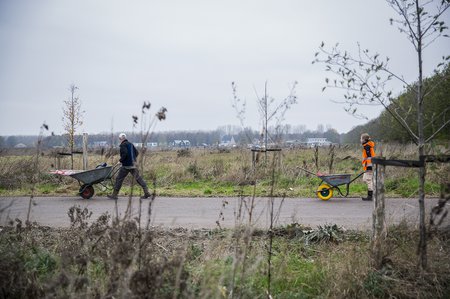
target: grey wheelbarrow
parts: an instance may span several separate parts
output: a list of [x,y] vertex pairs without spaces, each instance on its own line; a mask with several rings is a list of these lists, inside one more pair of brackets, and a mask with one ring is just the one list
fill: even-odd
[[104,188],[108,189],[108,182],[112,183],[112,177],[116,174],[120,167],[119,163],[113,166],[108,166],[104,163],[97,166],[95,169],[83,171],[75,170],[58,170],[50,172],[54,174],[66,176],[70,176],[79,182],[80,188],[78,193],[82,198],[86,199],[90,199],[94,195],[95,191],[93,185],[98,184],[102,185]]

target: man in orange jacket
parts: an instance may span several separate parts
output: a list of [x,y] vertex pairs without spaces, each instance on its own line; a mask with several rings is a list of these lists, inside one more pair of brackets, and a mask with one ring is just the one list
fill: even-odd
[[362,153],[363,161],[362,159],[363,168],[365,172],[363,176],[363,181],[367,184],[368,188],[368,197],[362,197],[362,200],[369,201],[373,200],[373,184],[372,180],[373,176],[372,157],[375,157],[375,153],[374,148],[375,144],[367,133],[361,135],[360,141],[363,147]]

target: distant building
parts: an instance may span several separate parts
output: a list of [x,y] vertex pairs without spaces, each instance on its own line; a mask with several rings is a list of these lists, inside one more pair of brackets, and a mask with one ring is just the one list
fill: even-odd
[[26,145],[22,143],[19,143],[15,145],[14,148],[26,148],[27,146]]
[[188,148],[192,145],[191,144],[189,140],[175,140],[171,143],[172,147],[179,148]]
[[106,141],[94,141],[93,143],[93,147],[96,148],[108,147],[108,142]]
[[237,145],[235,141],[234,136],[226,135],[221,140],[219,147],[236,147]]
[[285,140],[285,145],[289,147],[296,147],[305,146],[305,143],[300,141],[301,140],[287,140],[286,142]]
[[319,147],[324,146],[328,146],[332,144],[332,143],[325,138],[319,137],[315,137],[313,138],[308,138],[306,143],[308,147],[312,147],[319,146]]
[[[156,142],[147,142],[146,144],[146,148],[153,148],[158,146],[158,143]],[[134,143],[134,144],[137,148],[141,148],[143,145],[143,143]]]

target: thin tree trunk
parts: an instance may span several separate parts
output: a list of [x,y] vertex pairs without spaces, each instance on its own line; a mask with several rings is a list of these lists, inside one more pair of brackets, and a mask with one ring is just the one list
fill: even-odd
[[71,168],[73,171],[74,167],[74,160],[73,156],[74,148],[74,142],[72,138],[70,139],[72,139],[71,142],[70,146],[71,160]]
[[73,171],[74,167],[73,164],[74,166],[73,151],[73,146],[71,146],[71,168]]
[[[422,82],[423,84],[423,79],[422,42],[421,19],[421,15],[419,5],[419,1],[416,1],[416,11],[418,16],[417,29],[417,49],[419,73],[417,88],[418,121],[418,130],[419,158],[424,155],[424,135],[423,116],[424,112]],[[427,243],[426,236],[425,213],[425,207],[424,203],[425,193],[425,165],[422,165],[419,169],[419,230],[420,236],[418,252],[419,252],[419,261],[420,267],[423,271],[427,266]]]
[[265,145],[265,163],[267,163],[267,150],[268,144],[267,146],[268,140],[268,109],[267,90],[267,80],[265,83],[265,90],[264,101],[265,99],[264,108],[264,113],[265,121],[264,119],[265,125],[265,133],[264,131],[265,137],[264,143]]
[[74,160],[73,156],[74,148],[74,144],[75,124],[75,112],[74,95],[75,89],[73,86],[71,89],[71,98],[70,117],[70,134],[69,139],[70,139],[71,167],[72,171],[74,168]]

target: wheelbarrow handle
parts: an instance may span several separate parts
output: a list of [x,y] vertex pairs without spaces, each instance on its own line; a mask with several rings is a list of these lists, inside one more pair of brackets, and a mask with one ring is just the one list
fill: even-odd
[[298,167],[299,169],[304,171],[315,176],[317,176],[317,174],[310,171],[301,167]]
[[357,179],[365,173],[365,171],[362,172],[354,178],[348,183],[348,185]]
[[112,171],[110,171],[114,174],[118,172],[120,168],[121,164],[121,162],[117,162],[116,164],[112,166]]

